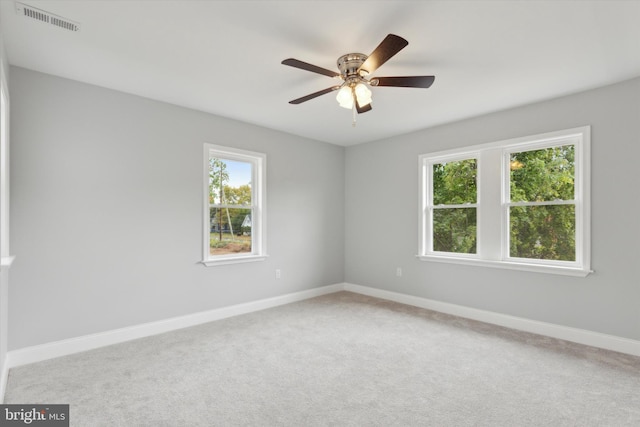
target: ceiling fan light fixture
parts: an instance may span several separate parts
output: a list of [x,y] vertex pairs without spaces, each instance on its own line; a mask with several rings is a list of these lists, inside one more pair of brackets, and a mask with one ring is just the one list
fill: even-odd
[[357,99],[358,104],[362,107],[369,105],[372,101],[372,92],[367,88],[366,84],[362,83],[358,83],[355,87],[354,92]]
[[338,92],[336,98],[340,106],[347,109],[352,109],[356,100],[359,106],[362,107],[369,105],[372,101],[372,93],[365,83],[360,82],[355,85],[349,84],[345,84]]
[[345,84],[338,92],[336,98],[340,106],[347,109],[352,109],[354,104],[354,97],[353,92],[351,87]]

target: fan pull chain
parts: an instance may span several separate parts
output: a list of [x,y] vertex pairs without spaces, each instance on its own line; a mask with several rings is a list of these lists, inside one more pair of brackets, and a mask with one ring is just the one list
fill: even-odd
[[352,127],[355,127],[356,125],[356,116],[357,118],[356,111],[355,101],[352,108]]

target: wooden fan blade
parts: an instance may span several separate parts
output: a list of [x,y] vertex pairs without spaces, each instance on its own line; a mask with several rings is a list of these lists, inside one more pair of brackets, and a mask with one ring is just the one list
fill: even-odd
[[339,89],[341,85],[338,85],[310,94],[300,98],[289,101],[290,104],[299,104],[315,98],[333,91]]
[[339,77],[340,75],[339,73],[320,67],[292,58],[282,60],[282,64],[308,71],[324,75],[331,77]]
[[406,87],[419,88],[429,88],[433,84],[435,77],[433,76],[404,76],[400,77],[377,77],[371,80],[373,84],[376,80],[377,82],[376,86]]
[[361,114],[369,111],[373,109],[372,108],[371,103],[368,104],[362,107],[361,108],[356,98],[356,110],[358,114]]
[[368,57],[366,61],[361,65],[358,71],[365,71],[370,74],[374,72],[378,68],[401,50],[408,45],[408,41],[403,38],[393,34],[388,34],[385,38]]

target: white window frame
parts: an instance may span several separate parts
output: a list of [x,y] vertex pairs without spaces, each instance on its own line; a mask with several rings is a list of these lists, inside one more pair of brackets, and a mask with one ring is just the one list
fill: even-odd
[[[433,219],[433,214],[435,209],[476,208],[476,223],[478,223],[480,208],[480,191],[479,187],[480,183],[479,175],[480,169],[480,162],[478,153],[470,152],[469,153],[444,155],[426,158],[424,164],[424,178],[425,182],[424,189],[426,192],[423,197],[424,202],[424,210],[423,229],[426,225],[430,231],[432,229]],[[476,181],[476,203],[469,203],[458,205],[433,205],[433,165],[438,164],[465,160],[475,160],[477,168]],[[420,253],[435,256],[447,256],[450,252],[433,251],[433,232],[425,233],[424,244]],[[473,259],[478,257],[479,248],[478,229],[476,231],[476,253],[455,253],[456,257],[469,258]]]
[[0,65],[1,69],[0,76],[0,160],[0,270],[9,269],[15,257],[10,255],[9,220],[9,206],[10,196],[9,191],[10,163],[9,144],[10,134],[9,130],[10,122],[10,114],[9,93],[6,80],[6,71],[3,61]]
[[[584,277],[591,273],[590,198],[590,126],[575,128],[444,151],[424,154],[419,156],[419,195],[420,199],[419,212],[419,251],[418,255],[419,260],[482,266]],[[510,153],[553,147],[563,145],[575,145],[575,187],[574,200],[556,204],[574,204],[576,215],[576,261],[559,261],[517,258],[509,256],[509,206],[516,204],[509,201]],[[431,223],[430,201],[432,164],[447,160],[464,159],[476,157],[478,166],[477,185],[478,196],[477,203],[477,240],[476,251],[474,255],[430,251],[432,230]]]
[[[266,202],[266,154],[229,147],[205,143],[204,147],[203,218],[203,264],[208,267],[213,266],[259,261],[266,259],[266,214],[265,210]],[[252,227],[251,236],[252,240],[251,253],[228,254],[215,256],[210,256],[210,216],[209,183],[209,162],[212,157],[250,163],[252,167],[251,189],[252,193],[251,215]]]

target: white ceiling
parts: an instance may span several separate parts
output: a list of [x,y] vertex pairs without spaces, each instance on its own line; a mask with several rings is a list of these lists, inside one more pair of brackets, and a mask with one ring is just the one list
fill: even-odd
[[[576,0],[464,1],[209,1],[175,0],[171,1],[23,0],[27,4],[81,23],[80,32],[70,32],[16,15],[14,0],[0,0],[0,22],[10,64],[155,99],[322,141],[346,146],[380,139],[452,121],[605,85],[640,75],[640,1],[580,1]],[[431,89],[373,88],[373,111],[358,116],[357,127],[351,126],[351,112],[338,106],[334,92],[299,105],[289,105],[288,101],[334,85],[334,79],[279,64],[283,59],[291,57],[336,71],[335,61],[340,55],[351,52],[370,53],[389,32],[407,38],[410,44],[372,75],[376,76],[435,75],[436,79]]]

